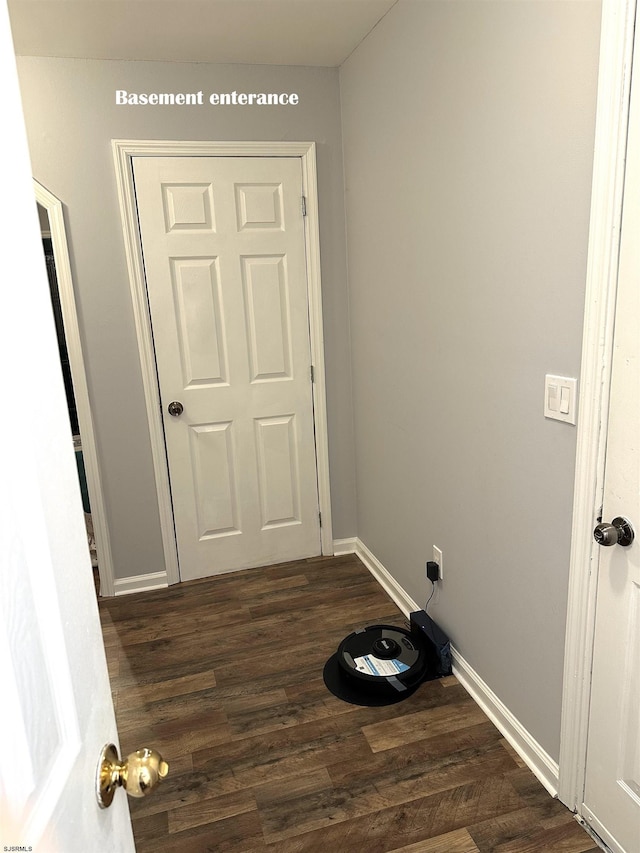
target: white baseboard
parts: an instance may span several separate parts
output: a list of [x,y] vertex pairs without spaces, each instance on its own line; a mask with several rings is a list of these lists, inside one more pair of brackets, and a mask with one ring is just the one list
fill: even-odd
[[333,552],[334,556],[340,556],[355,553],[356,551],[356,543],[357,541],[355,537],[350,537],[352,538],[339,539],[333,540]]
[[[452,647],[453,670],[458,680],[507,740],[534,774],[553,797],[557,796],[559,773],[559,766],[548,754],[456,649]],[[361,540],[357,538],[355,542],[355,553],[400,609],[407,617],[410,612],[421,609]]]
[[519,755],[553,797],[557,796],[559,776],[559,766],[540,745],[535,739],[455,648],[452,648],[453,670],[458,680],[496,726]]
[[419,605],[412,599],[382,564],[361,540],[357,537],[356,542],[355,553],[400,609],[407,616],[412,612],[421,609]]
[[114,595],[117,596],[142,592],[168,587],[167,575],[166,571],[158,572],[124,578],[116,578],[114,581]]
[[[167,572],[161,572],[151,573],[125,578],[115,579],[113,595],[118,596],[167,587],[168,583]],[[334,552],[334,556],[338,556],[355,553],[357,540],[355,537],[333,540]]]

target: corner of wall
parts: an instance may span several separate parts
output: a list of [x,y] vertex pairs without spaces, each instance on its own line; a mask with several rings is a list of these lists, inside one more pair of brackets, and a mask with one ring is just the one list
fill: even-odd
[[[502,701],[455,647],[452,647],[453,671],[458,680],[552,796],[556,797],[558,792],[559,766],[507,706]],[[363,542],[357,538],[353,542],[353,551],[407,618],[409,613],[421,609],[418,605]]]

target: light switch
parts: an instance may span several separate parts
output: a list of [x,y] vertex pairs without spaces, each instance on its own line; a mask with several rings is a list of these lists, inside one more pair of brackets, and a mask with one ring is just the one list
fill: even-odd
[[573,424],[576,424],[577,400],[577,379],[547,374],[545,378],[544,416],[550,418]]

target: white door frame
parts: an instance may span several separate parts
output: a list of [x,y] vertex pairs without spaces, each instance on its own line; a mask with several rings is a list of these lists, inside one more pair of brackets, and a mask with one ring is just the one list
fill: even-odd
[[578,421],[576,467],[564,673],[558,796],[563,803],[580,815],[584,795],[599,552],[591,534],[603,500],[605,459],[622,210],[636,0],[603,0],[596,126],[580,390],[580,412]]
[[177,549],[157,377],[136,208],[132,158],[141,156],[162,157],[214,156],[219,157],[295,157],[301,159],[303,193],[306,199],[306,216],[305,239],[310,327],[311,354],[314,367],[313,397],[319,506],[322,515],[321,550],[324,555],[333,554],[328,452],[320,262],[318,205],[315,142],[241,142],[113,140],[112,145],[127,262],[150,433],[165,558],[166,582],[172,584],[180,581]]
[[98,559],[98,569],[100,577],[100,595],[111,597],[114,593],[114,580],[113,561],[97,451],[96,440],[85,368],[69,255],[62,202],[34,178],[33,183],[36,200],[48,213],[51,238],[65,335],[82,444],[82,449]]

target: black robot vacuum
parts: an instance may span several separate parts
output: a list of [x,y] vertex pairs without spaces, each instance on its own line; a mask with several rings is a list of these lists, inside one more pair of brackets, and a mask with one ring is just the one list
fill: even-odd
[[351,633],[340,644],[337,651],[326,663],[323,674],[326,686],[337,697],[353,704],[368,706],[381,706],[401,701],[411,695],[430,675],[430,657],[424,640],[418,635],[402,628],[388,625],[371,625]]

